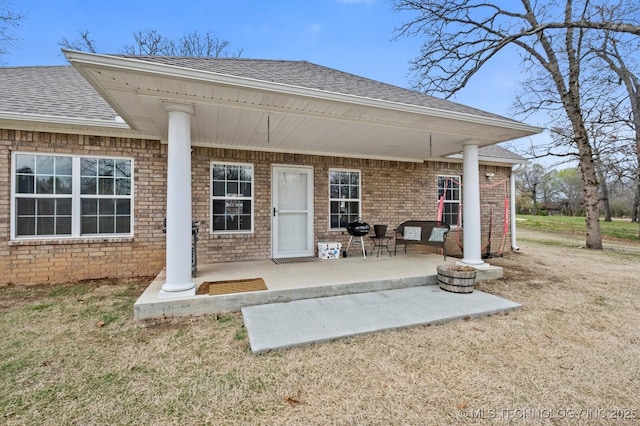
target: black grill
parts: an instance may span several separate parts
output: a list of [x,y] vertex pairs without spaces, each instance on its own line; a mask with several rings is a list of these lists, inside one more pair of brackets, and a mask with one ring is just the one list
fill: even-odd
[[[199,221],[192,221],[192,266],[192,278],[196,278],[197,274],[197,247],[198,235],[200,223]],[[166,217],[163,220],[163,227],[162,229],[163,233],[166,233]]]
[[358,221],[352,222],[347,224],[346,230],[351,236],[355,236],[359,237],[364,236],[368,234],[370,230],[370,225],[364,222]]
[[[346,249],[343,253],[343,257],[347,257],[349,249],[351,245],[352,241],[357,244],[361,246],[363,258],[366,260],[366,250],[364,241],[363,237],[369,233],[370,229],[370,225],[364,222],[359,218],[354,222],[348,223],[346,229],[350,236],[348,244]],[[356,237],[355,241],[352,240]]]

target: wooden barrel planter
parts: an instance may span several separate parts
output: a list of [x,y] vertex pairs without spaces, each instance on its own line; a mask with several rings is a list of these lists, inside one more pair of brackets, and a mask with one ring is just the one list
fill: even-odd
[[447,264],[437,266],[438,279],[440,288],[446,291],[457,293],[469,293],[473,292],[477,270],[473,267]]

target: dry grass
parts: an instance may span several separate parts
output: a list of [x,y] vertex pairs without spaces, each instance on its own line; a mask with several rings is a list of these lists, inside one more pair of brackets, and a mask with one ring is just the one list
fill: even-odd
[[505,267],[506,279],[481,284],[482,290],[522,303],[525,307],[510,314],[375,334],[257,356],[250,353],[240,314],[133,323],[132,305],[145,283],[83,283],[59,287],[17,288],[0,288],[0,354],[0,424],[381,424],[615,424],[605,416],[626,415],[626,424],[638,424],[640,415],[640,297],[638,293],[640,266],[637,254],[621,249],[593,252],[578,248],[575,242],[538,236],[529,232],[519,241],[523,252],[491,261]]

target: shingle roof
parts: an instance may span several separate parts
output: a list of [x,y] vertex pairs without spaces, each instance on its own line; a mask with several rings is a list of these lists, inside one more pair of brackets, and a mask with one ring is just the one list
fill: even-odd
[[157,56],[136,56],[122,55],[127,58],[197,70],[213,72],[234,76],[326,91],[331,92],[432,108],[441,110],[458,112],[477,116],[510,120],[502,116],[453,102],[426,95],[418,92],[304,61],[240,59],[236,58],[208,58]]
[[[125,56],[138,60],[278,83],[382,100],[422,106],[486,117],[505,118],[494,114],[391,85],[303,61],[261,60],[221,58],[197,58],[150,56]],[[41,66],[37,67],[0,67],[0,112],[31,114],[45,116],[92,119],[113,121],[117,114],[81,75],[72,66]],[[480,148],[479,154],[483,156],[519,160],[523,158],[497,145]]]
[[72,66],[44,66],[42,67],[0,67],[0,111],[6,112],[38,115],[106,120],[114,120],[116,113],[108,104]]
[[[485,117],[505,119],[505,117],[417,92],[304,61],[264,60],[225,58],[207,58],[148,56],[124,56],[129,58],[143,61],[235,76],[362,97],[427,107]],[[14,67],[0,68],[0,88],[3,95],[0,101],[0,111],[83,118],[113,120],[116,114],[105,101],[74,68],[67,66],[52,66],[50,67]]]
[[480,156],[497,158],[509,160],[514,160],[518,162],[525,161],[527,159],[513,152],[498,145],[490,145],[488,146],[484,146],[479,148],[478,152]]

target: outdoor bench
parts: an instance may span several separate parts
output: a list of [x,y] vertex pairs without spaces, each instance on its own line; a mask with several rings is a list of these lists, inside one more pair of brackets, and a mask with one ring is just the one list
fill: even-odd
[[396,235],[395,240],[394,254],[397,254],[397,245],[403,245],[406,254],[406,246],[416,244],[441,248],[443,252],[444,260],[446,260],[446,238],[449,231],[450,227],[447,223],[440,221],[409,220],[404,222],[398,226],[395,230]]

